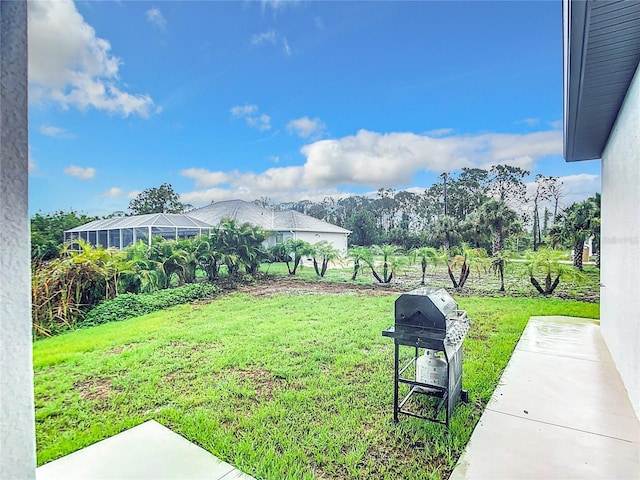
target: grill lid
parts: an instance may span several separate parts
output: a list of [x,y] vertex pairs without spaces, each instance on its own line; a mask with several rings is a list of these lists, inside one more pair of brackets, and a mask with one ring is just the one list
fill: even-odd
[[447,330],[447,319],[456,317],[458,312],[458,305],[444,288],[422,287],[399,296],[395,302],[395,320],[396,330],[400,328],[419,329],[435,331],[445,333]]

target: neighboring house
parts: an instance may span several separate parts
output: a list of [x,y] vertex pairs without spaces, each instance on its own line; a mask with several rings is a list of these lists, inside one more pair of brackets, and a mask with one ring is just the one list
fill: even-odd
[[212,226],[183,214],[170,214],[158,213],[142,215],[96,220],[64,232],[64,241],[68,242],[80,238],[95,246],[99,245],[105,248],[125,248],[140,241],[150,245],[153,237],[160,237],[170,240],[175,240],[194,237],[208,234]]
[[281,211],[272,211],[242,200],[232,200],[219,202],[188,212],[188,216],[213,225],[218,225],[223,219],[231,219],[239,224],[248,223],[260,227],[265,231],[271,234],[267,240],[267,246],[272,246],[277,243],[281,243],[288,238],[303,240],[313,244],[325,240],[339,251],[341,256],[346,256],[347,250],[347,238],[351,231],[293,210]]
[[275,212],[242,200],[233,200],[220,202],[182,214],[151,214],[96,220],[64,232],[65,243],[79,237],[94,246],[124,248],[141,240],[150,244],[153,237],[161,237],[174,240],[184,238],[189,238],[208,233],[212,227],[218,226],[223,219],[232,219],[240,225],[246,223],[260,227],[269,234],[265,246],[270,247],[289,238],[299,239],[314,244],[324,240],[332,245],[345,257],[347,250],[347,237],[350,231],[293,210]]
[[[636,414],[640,418],[640,283],[638,276],[640,265],[640,28],[640,1],[575,1],[565,0],[563,5],[564,21],[564,156],[567,161],[602,159],[601,251],[601,330],[627,391]],[[592,381],[604,382],[603,378]]]

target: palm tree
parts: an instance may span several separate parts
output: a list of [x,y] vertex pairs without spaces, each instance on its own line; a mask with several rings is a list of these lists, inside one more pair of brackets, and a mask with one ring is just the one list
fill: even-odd
[[500,279],[500,287],[499,291],[503,292],[505,291],[504,280],[504,274],[506,266],[510,260],[507,252],[503,251],[497,251],[491,258],[491,263],[490,265],[493,272],[499,275]]
[[382,277],[377,273],[372,262],[370,266],[374,276],[379,283],[390,283],[393,277],[398,271],[402,263],[401,258],[397,256],[399,250],[399,246],[386,244],[382,246],[374,245],[371,248],[373,255],[382,256],[382,266],[383,268]]
[[259,227],[246,223],[241,226],[239,233],[237,250],[240,257],[240,261],[243,265],[246,272],[251,275],[255,275],[258,271],[261,262],[267,259],[268,255],[264,247],[263,242],[267,239],[267,234]]
[[493,234],[492,255],[504,249],[504,240],[508,234],[515,233],[521,228],[517,214],[503,201],[492,199],[484,203],[479,210],[479,219],[480,223],[489,227]]
[[211,270],[211,275],[217,277],[219,265],[224,264],[227,268],[228,275],[232,277],[238,276],[243,268],[246,273],[253,275],[257,273],[260,263],[269,257],[263,245],[267,237],[266,233],[259,227],[246,223],[239,225],[234,220],[223,220],[218,229],[213,231],[211,235],[210,247],[208,249],[209,255],[213,255],[207,261]]
[[125,251],[126,259],[132,263],[131,269],[132,273],[127,276],[128,284],[125,290],[132,293],[150,293],[163,288],[166,282],[166,275],[162,267],[162,263],[151,257],[151,247],[141,240],[134,244],[128,247]]
[[474,210],[466,216],[464,220],[460,225],[461,235],[464,240],[477,248],[487,245],[491,242],[492,232],[488,226],[482,221],[478,210]]
[[444,249],[448,252],[452,244],[456,243],[459,239],[459,235],[458,231],[459,227],[459,223],[454,218],[445,215],[432,224],[430,228],[430,237],[432,242],[437,245],[443,245]]
[[347,253],[349,257],[354,261],[354,267],[353,274],[350,280],[354,281],[355,280],[363,265],[363,263],[369,266],[373,266],[373,255],[370,249],[366,247],[362,246],[356,246],[349,249]]
[[152,241],[151,245],[148,251],[150,260],[157,262],[161,267],[161,271],[165,274],[158,277],[161,281],[160,288],[163,289],[169,288],[174,276],[175,276],[179,285],[185,283],[186,267],[186,263],[188,263],[187,252],[179,248],[175,240],[166,240],[156,236]]
[[584,201],[572,204],[569,208],[564,211],[560,218],[559,228],[563,237],[569,240],[573,249],[573,266],[579,270],[583,270],[583,265],[582,256],[586,239],[596,231],[599,233],[599,219],[596,226],[595,220],[599,218],[599,198],[592,197]]
[[330,262],[339,258],[339,251],[326,241],[324,240],[313,245],[312,252],[313,263],[316,274],[322,278],[323,278]]
[[[455,255],[450,259],[447,251],[443,248],[440,253],[438,262],[446,263],[449,277],[455,289],[459,290],[463,288],[470,275],[472,269],[476,268],[479,276],[480,272],[479,267],[484,263],[487,257],[486,250],[479,248],[470,249],[468,245],[463,243],[460,248],[460,253]],[[454,273],[456,269],[461,269],[457,280]]]
[[549,230],[548,237],[548,243],[551,248],[555,250],[563,248],[569,244],[570,240],[567,236],[566,232],[562,225],[558,223],[554,223]]
[[221,256],[215,247],[215,233],[210,236],[201,235],[196,237],[192,240],[197,268],[204,272],[208,281],[210,282],[214,282],[218,279]]
[[[539,249],[538,251],[529,253],[527,257],[527,271],[530,281],[539,293],[543,295],[548,295],[552,294],[559,284],[561,280],[571,280],[578,281],[583,279],[583,275],[570,266],[561,263],[562,256],[562,252],[548,249]],[[544,277],[544,288],[535,277],[541,275]]]
[[238,247],[241,243],[240,236],[240,228],[234,220],[227,219],[221,222],[216,232],[215,237],[216,244],[215,245],[216,249],[220,254],[220,262],[225,265],[227,269],[227,273],[229,277],[237,277],[240,267],[240,256],[238,252]]
[[410,255],[411,263],[415,263],[418,259],[420,261],[421,267],[422,276],[421,281],[421,285],[425,285],[425,280],[426,272],[428,265],[432,265],[435,268],[440,263],[438,257],[439,257],[438,253],[436,249],[431,247],[421,247],[411,251]]
[[182,252],[182,265],[184,269],[184,283],[194,283],[196,280],[196,271],[198,267],[198,256],[196,250],[197,246],[193,239],[181,239],[176,242],[174,246]]
[[284,243],[277,243],[269,248],[269,252],[272,262],[286,262],[288,255]]
[[[289,237],[284,241],[284,248],[287,255],[285,257],[285,261],[290,275],[295,275],[298,268],[303,257],[310,254],[312,250],[312,246],[307,242],[302,240]],[[290,265],[291,260],[293,260],[293,269]]]

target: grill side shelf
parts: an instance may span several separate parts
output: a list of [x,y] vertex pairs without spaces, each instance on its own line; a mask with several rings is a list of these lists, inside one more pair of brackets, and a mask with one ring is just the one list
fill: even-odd
[[382,331],[382,335],[394,339],[394,342],[399,345],[412,346],[434,350],[443,351],[445,348],[445,332],[417,331],[414,328],[409,331],[405,330],[401,327],[393,326]]

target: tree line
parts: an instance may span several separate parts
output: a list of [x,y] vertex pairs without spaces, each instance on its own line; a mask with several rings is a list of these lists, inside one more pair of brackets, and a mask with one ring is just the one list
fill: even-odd
[[[599,250],[600,194],[562,209],[562,200],[566,194],[563,184],[558,177],[537,175],[529,192],[523,180],[531,173],[521,168],[504,165],[495,165],[489,169],[465,168],[455,172],[441,174],[435,183],[421,192],[380,188],[375,196],[355,195],[337,199],[328,196],[320,202],[305,201],[274,203],[268,198],[255,199],[253,203],[275,210],[295,210],[352,231],[348,246],[396,245],[407,251],[426,246],[448,250],[454,246],[468,245],[474,248],[481,248],[494,255],[506,249],[517,251],[529,249],[536,251],[541,247],[574,249],[576,267],[581,268],[582,251],[586,238],[593,237],[595,250]],[[72,212],[60,211],[45,215],[37,213],[31,220],[32,236],[32,256],[36,259],[50,259],[56,257],[62,245],[62,232],[97,218]],[[129,203],[129,212],[119,211],[107,217],[153,213],[183,213],[194,207],[181,202],[170,184],[166,183],[159,187],[146,189]]]
[[426,246],[448,250],[455,246],[466,245],[489,252],[494,255],[505,250],[522,251],[529,249],[536,251],[541,247],[574,249],[575,266],[581,269],[582,253],[586,239],[593,237],[595,250],[599,250],[600,194],[562,209],[562,199],[567,195],[563,183],[558,177],[537,174],[531,188],[527,189],[524,179],[530,175],[529,171],[514,166],[496,165],[487,170],[478,168],[464,168],[457,172],[441,174],[435,183],[421,193],[409,191],[380,188],[375,197],[359,195],[336,199],[329,197],[320,202],[306,201],[275,203],[264,197],[253,202],[274,210],[295,210],[350,230],[349,246],[396,245],[407,251]]

